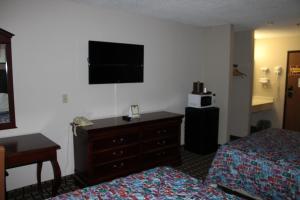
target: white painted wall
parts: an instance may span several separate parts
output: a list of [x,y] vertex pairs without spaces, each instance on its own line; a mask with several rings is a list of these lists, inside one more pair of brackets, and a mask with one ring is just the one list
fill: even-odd
[[232,56],[232,25],[223,25],[221,26],[212,27],[206,29],[204,35],[205,44],[204,47],[204,63],[203,68],[202,79],[209,91],[213,91],[216,95],[216,105],[220,108],[219,123],[219,143],[222,144],[228,141],[228,122],[229,100],[231,76]]
[[[282,128],[283,120],[284,105],[285,85],[286,81],[287,55],[288,51],[300,50],[300,36],[295,36],[291,37],[283,37],[263,39],[255,39],[255,65],[254,69],[253,90],[253,95],[260,96],[273,97],[274,99],[273,109],[271,110],[254,113],[252,113],[251,120],[251,124],[254,125],[260,120],[270,120],[272,124],[272,127]],[[259,77],[268,77],[270,80],[270,85],[267,87],[262,87],[261,83],[259,83]],[[282,75],[276,76],[274,71],[276,66],[282,66]],[[269,72],[265,76],[260,68],[263,67],[269,67]]]
[[250,130],[250,123],[252,91],[254,56],[254,39],[252,31],[242,31],[234,33],[234,40],[233,63],[238,65],[238,70],[246,74],[246,77],[231,76],[232,81],[230,94],[229,119],[228,133],[231,135],[243,137],[249,134]]
[[[69,122],[77,115],[85,115],[90,118],[103,118],[109,116],[126,114],[129,106],[133,104],[139,104],[142,112],[161,110],[183,113],[187,102],[187,95],[192,89],[192,81],[201,80],[204,45],[203,29],[162,20],[108,10],[98,7],[65,0],[2,0],[0,8],[0,27],[15,34],[12,43],[15,102],[17,129],[0,131],[0,137],[5,137],[40,132],[59,144],[61,148],[58,153],[58,159],[63,175],[72,174],[74,169],[73,158],[73,144]],[[88,40],[94,40],[144,44],[145,48],[144,65],[144,83],[130,84],[108,85],[88,85],[88,71],[86,59],[88,55]],[[7,181],[8,190],[36,183],[35,165],[9,170]],[[221,31],[208,38],[213,41],[215,37],[222,37],[221,44],[214,43],[214,50],[221,47],[221,58],[217,63],[211,62],[209,67],[216,67],[223,72],[223,67],[228,68],[227,52],[222,53],[228,46],[228,39],[229,27],[222,27]],[[224,83],[227,87],[216,88],[221,85],[222,78],[216,86],[214,81],[210,82],[208,78],[219,78],[212,75],[205,77],[209,88],[217,92],[219,98],[218,102],[222,108],[221,122],[225,117],[224,107],[228,104],[228,93],[226,96],[228,81]],[[53,175],[50,163],[45,163],[42,174],[42,180],[52,179]],[[68,94],[70,103],[62,104],[62,94]],[[226,127],[226,121],[222,125],[222,132]],[[211,72],[208,68],[206,72]]]

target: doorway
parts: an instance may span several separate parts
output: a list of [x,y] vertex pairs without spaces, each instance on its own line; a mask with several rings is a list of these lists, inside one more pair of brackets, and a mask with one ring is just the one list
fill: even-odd
[[300,98],[300,51],[290,51],[288,52],[287,61],[286,81],[285,100],[284,112],[283,127],[285,129],[292,130],[300,132]]
[[[300,65],[300,60],[289,61],[288,57],[292,55],[294,60],[294,55],[299,55],[300,51],[300,35],[288,36],[283,35],[282,37],[255,37],[255,56],[253,82],[253,88],[252,92],[253,98],[255,100],[255,97],[259,97],[258,100],[263,105],[257,105],[263,109],[257,110],[253,110],[256,106],[254,101],[252,102],[251,125],[257,127],[259,121],[268,121],[271,123],[271,127],[276,128],[283,128],[300,131],[299,122],[300,116],[295,116],[300,110],[296,111],[291,115],[289,111],[285,112],[285,106],[290,104],[290,99],[298,99],[298,102],[293,104],[299,104],[300,102],[299,90],[298,85],[293,86],[294,93],[292,98],[286,97],[287,89],[289,89],[287,79],[289,70],[287,65]],[[293,123],[296,128],[286,124],[287,123]],[[293,76],[297,76],[294,72]],[[298,119],[298,122],[294,121]]]

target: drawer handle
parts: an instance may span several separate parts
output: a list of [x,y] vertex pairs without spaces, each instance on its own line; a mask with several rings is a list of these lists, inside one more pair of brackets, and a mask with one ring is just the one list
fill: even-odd
[[118,166],[118,164],[114,164],[113,167],[114,168],[121,168],[125,165],[124,164],[122,161]]
[[166,155],[166,152],[162,151],[164,152],[161,152],[157,153],[157,156],[162,156]]
[[158,140],[157,145],[165,145],[166,143],[166,141],[164,140],[160,141],[159,142]]
[[119,143],[117,144],[121,144],[125,142],[125,139],[124,138],[120,138],[119,140],[113,139],[112,141],[114,144]]
[[157,134],[162,134],[167,133],[167,130],[165,129],[161,130],[159,130],[158,129]]
[[119,155],[123,155],[124,152],[125,151],[121,150],[118,152],[114,151],[112,154],[115,156]]

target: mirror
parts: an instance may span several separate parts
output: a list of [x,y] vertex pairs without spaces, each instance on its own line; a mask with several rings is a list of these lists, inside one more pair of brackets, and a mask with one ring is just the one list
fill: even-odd
[[13,84],[12,67],[11,44],[11,39],[14,35],[13,34],[2,29],[0,29],[0,130],[5,129],[16,128],[15,121],[14,103]]

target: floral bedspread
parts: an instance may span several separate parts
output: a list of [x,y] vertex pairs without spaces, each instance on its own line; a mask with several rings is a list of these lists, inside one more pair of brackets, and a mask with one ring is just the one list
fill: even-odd
[[201,199],[206,200],[210,199],[219,200],[227,199],[234,200],[239,198],[225,193],[218,189],[208,186],[203,185],[202,181],[168,167],[159,167],[122,178],[116,179],[112,181],[89,187],[79,190],[54,197],[53,200],[62,200],[87,199],[96,200],[100,199],[111,200],[113,199],[118,200],[156,200],[173,200],[186,199],[190,200],[195,199]]
[[286,200],[291,199],[300,199],[300,133],[281,129],[268,129],[230,143],[220,147],[215,157],[206,180],[207,185],[213,183],[223,185],[232,189],[241,189],[255,196],[261,197],[263,199],[282,199]]

